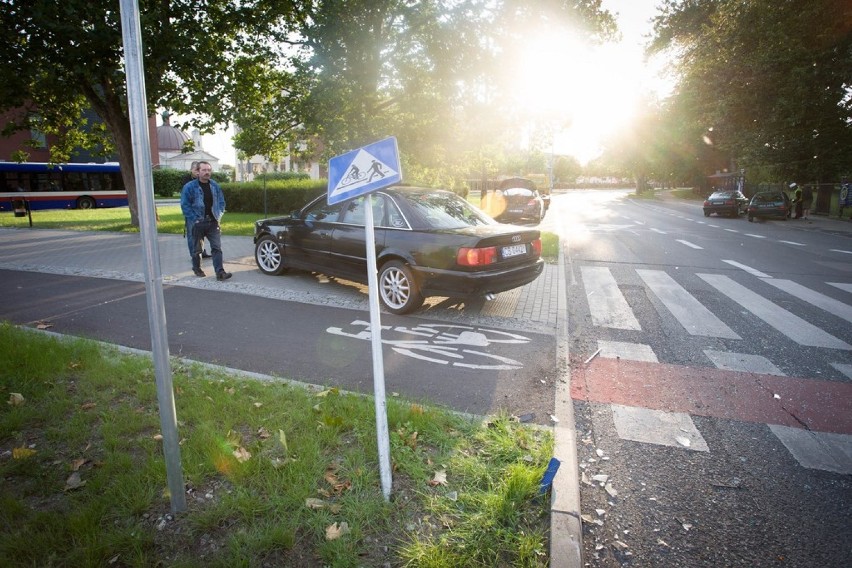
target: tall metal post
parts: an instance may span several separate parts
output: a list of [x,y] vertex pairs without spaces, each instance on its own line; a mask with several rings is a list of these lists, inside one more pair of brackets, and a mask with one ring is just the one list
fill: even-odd
[[186,499],[182,471],[172,379],[169,363],[169,353],[161,271],[159,258],[147,113],[147,109],[141,39],[141,28],[137,0],[120,0],[120,4],[129,118],[130,122],[141,239],[144,261],[144,273],[153,359],[154,363],[168,483],[172,513],[186,510]]

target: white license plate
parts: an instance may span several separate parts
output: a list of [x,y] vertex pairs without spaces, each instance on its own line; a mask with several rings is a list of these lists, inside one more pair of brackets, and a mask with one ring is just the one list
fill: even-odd
[[507,246],[502,248],[502,254],[503,258],[506,258],[526,254],[526,245],[513,245],[511,246]]

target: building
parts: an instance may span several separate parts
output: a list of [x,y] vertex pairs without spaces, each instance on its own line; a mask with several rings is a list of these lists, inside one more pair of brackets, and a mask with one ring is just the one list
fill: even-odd
[[192,161],[208,161],[216,172],[220,169],[219,158],[203,150],[201,135],[195,128],[191,137],[182,130],[170,123],[171,114],[166,110],[162,115],[162,123],[156,130],[156,142],[158,159],[156,163],[162,168],[170,168],[189,171]]

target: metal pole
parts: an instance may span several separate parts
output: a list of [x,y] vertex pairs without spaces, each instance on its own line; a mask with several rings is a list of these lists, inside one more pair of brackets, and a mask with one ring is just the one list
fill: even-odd
[[374,391],[378,453],[382,489],[386,502],[390,497],[392,482],[390,463],[390,450],[384,373],[378,291],[376,253],[372,204],[372,195],[368,193],[365,197],[365,217],[366,253],[368,268],[368,273],[372,353],[374,376]]
[[182,471],[172,379],[169,363],[169,354],[161,270],[159,259],[147,114],[147,109],[141,39],[141,28],[137,0],[120,0],[123,43],[125,56],[128,111],[130,122],[141,239],[144,261],[144,272],[153,358],[154,362],[168,485],[173,513],[186,510],[186,499]]

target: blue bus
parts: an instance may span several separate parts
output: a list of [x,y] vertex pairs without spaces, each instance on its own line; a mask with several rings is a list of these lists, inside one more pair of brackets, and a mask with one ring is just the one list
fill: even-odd
[[90,209],[98,207],[118,207],[128,205],[127,193],[122,180],[118,164],[73,163],[62,164],[0,162],[0,211],[13,211],[55,209]]

